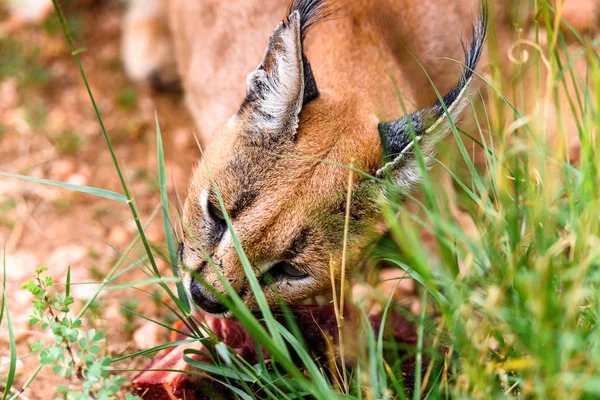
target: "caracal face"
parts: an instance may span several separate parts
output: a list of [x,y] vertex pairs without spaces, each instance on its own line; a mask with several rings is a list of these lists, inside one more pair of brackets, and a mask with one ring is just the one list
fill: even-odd
[[[218,274],[223,276],[250,309],[256,310],[257,306],[218,200],[217,191],[221,196],[235,233],[262,287],[270,306],[275,307],[279,301],[290,303],[321,294],[331,288],[330,263],[333,259],[339,270],[344,228],[349,170],[331,164],[350,165],[352,158],[357,169],[375,173],[380,163],[379,155],[369,160],[360,151],[366,146],[374,146],[365,140],[357,142],[349,127],[335,126],[324,121],[340,108],[327,106],[326,95],[305,106],[314,112],[302,116],[295,139],[287,138],[280,142],[264,141],[246,129],[243,117],[234,116],[216,136],[205,152],[205,157],[197,166],[190,187],[184,211],[185,238],[182,253],[183,264],[192,270],[182,268],[180,274],[194,301],[208,312],[218,314],[227,313],[209,290],[202,287],[202,281],[221,293],[226,293]],[[381,189],[374,182],[355,175],[350,212],[349,258],[355,258],[359,243],[369,243],[378,209],[376,201]],[[359,132],[373,131],[374,135],[363,135],[364,139],[377,137],[377,121],[361,125],[357,122],[351,126]],[[339,132],[349,133],[335,140]],[[316,131],[324,135],[311,135]]]
[[[183,213],[184,239],[179,251],[181,278],[192,300],[206,312],[223,317],[232,315],[219,297],[230,297],[224,285],[230,286],[250,310],[259,311],[235,239],[242,248],[254,275],[258,279],[270,307],[276,308],[281,302],[292,303],[327,292],[331,287],[331,267],[336,281],[340,279],[350,170],[344,166],[350,166],[380,179],[370,179],[359,173],[353,173],[347,233],[347,265],[352,265],[377,231],[379,216],[379,201],[386,197],[381,179],[386,179],[407,190],[418,180],[419,166],[413,149],[418,145],[425,156],[433,155],[435,146],[450,130],[447,115],[439,102],[396,121],[381,122],[363,106],[360,99],[345,101],[330,93],[321,93],[303,50],[303,42],[310,26],[321,20],[328,10],[324,0],[298,0],[292,2],[286,19],[279,24],[271,36],[262,63],[247,78],[246,97],[238,112],[216,133],[194,172]],[[458,85],[443,98],[450,117],[458,117],[467,102],[467,92],[474,69],[480,57],[485,34],[485,17],[474,27],[474,38],[466,53],[466,67]],[[227,223],[225,213],[231,221],[231,230]]]

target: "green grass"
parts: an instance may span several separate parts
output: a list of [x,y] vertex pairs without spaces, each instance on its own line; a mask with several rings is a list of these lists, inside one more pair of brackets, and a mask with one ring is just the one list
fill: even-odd
[[0,200],[0,226],[11,228],[15,225],[14,215],[14,211],[17,205],[15,200],[12,199]]
[[2,400],[6,399],[13,384],[16,372],[16,366],[17,356],[16,345],[9,306],[7,298],[6,281],[6,251],[4,248],[3,255],[3,273],[2,302],[0,310],[0,324],[2,324],[5,316],[6,318],[6,324],[8,328],[10,358],[8,371],[4,385],[5,387],[3,393]]
[[134,330],[134,322],[136,314],[136,309],[138,308],[140,301],[136,298],[131,298],[123,301],[120,306],[119,311],[125,319],[124,331],[128,334],[132,334]]
[[36,64],[35,61],[40,52],[39,47],[25,48],[22,43],[8,35],[0,36],[0,80],[11,78],[16,78],[19,84],[24,87],[31,90],[42,86],[50,80],[50,72]]
[[[382,357],[396,347],[384,335],[367,325],[356,365],[341,381],[324,372],[328,366],[320,364],[289,329],[282,326],[267,307],[252,269],[233,231],[234,242],[262,311],[260,319],[248,311],[225,280],[221,279],[230,292],[229,304],[237,319],[272,356],[274,369],[262,364],[250,365],[232,350],[223,347],[209,348],[215,363],[203,364],[186,355],[188,362],[219,383],[233,389],[240,398],[253,398],[260,390],[261,398],[286,399],[305,397],[359,399],[391,398],[464,399],[526,398],[545,399],[594,399],[600,397],[599,305],[600,295],[600,185],[598,153],[600,120],[600,62],[593,43],[586,42],[576,53],[567,48],[562,34],[553,28],[553,10],[541,1],[534,2],[539,16],[544,16],[549,45],[541,47],[541,54],[531,45],[529,67],[540,77],[534,89],[517,79],[509,86],[495,74],[484,78],[490,94],[484,106],[479,106],[474,129],[466,135],[454,126],[452,138],[457,148],[455,159],[436,160],[437,170],[447,170],[452,176],[458,204],[473,221],[479,237],[469,236],[447,205],[454,195],[446,192],[425,169],[419,197],[408,196],[419,206],[419,213],[405,213],[405,203],[381,204],[391,238],[378,246],[369,257],[388,261],[404,269],[420,285],[422,313],[412,317],[418,331],[418,343],[407,351],[416,361],[417,376],[413,391],[406,389],[399,359]],[[94,107],[125,194],[12,175],[4,174],[128,203],[139,233],[102,281],[97,293],[103,290],[137,290],[184,321],[191,333],[190,340],[203,340],[212,337],[190,313],[181,285],[174,294],[157,269],[158,256],[176,267],[176,244],[172,224],[177,218],[170,210],[160,128],[157,121],[158,165],[160,204],[166,236],[166,248],[148,242],[130,190],[122,174],[95,102]],[[564,143],[564,119],[574,116],[581,145],[579,162],[571,160]],[[116,283],[119,278],[132,268],[141,269],[155,285],[148,293],[137,287],[140,282]],[[526,101],[539,99],[543,87],[549,87],[552,107],[531,108]],[[112,367],[120,369],[123,361],[178,344],[172,343],[113,359]],[[548,112],[559,114],[557,140],[548,141]],[[65,21],[60,11],[57,18],[67,35],[86,85],[87,81]],[[425,229],[435,236],[438,249],[435,256],[421,238]],[[0,323],[11,325],[7,297],[3,290]],[[471,157],[474,145],[486,155],[482,168]],[[123,306],[128,318],[143,318],[131,303]],[[587,59],[587,69],[583,74],[572,68],[577,58]],[[141,243],[144,257],[131,261],[129,253]],[[383,311],[386,317],[399,307],[389,299]],[[500,60],[492,35],[490,46],[490,59]],[[576,88],[566,98],[556,95],[566,85]],[[78,317],[90,311],[96,295],[83,308]],[[290,362],[290,349],[298,355],[299,363]],[[549,68],[549,80],[541,79],[543,69]],[[166,293],[170,301],[162,302],[160,293]],[[8,376],[6,394],[14,380]],[[163,321],[153,321],[168,328]]]
[[79,133],[69,129],[64,129],[55,137],[51,138],[59,153],[63,156],[69,156],[76,155],[81,148],[85,143],[85,137]]
[[126,111],[130,111],[135,108],[138,103],[139,95],[138,90],[134,87],[130,87],[126,86],[121,89],[120,90],[116,98],[115,102],[117,106]]

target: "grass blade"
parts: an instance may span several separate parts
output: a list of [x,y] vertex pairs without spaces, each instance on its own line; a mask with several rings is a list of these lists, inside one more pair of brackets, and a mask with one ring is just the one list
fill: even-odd
[[32,182],[55,186],[96,196],[105,198],[123,203],[128,203],[128,199],[123,195],[119,193],[103,189],[93,187],[71,184],[57,181],[38,178],[22,175],[3,172],[0,172],[0,176],[10,177]]
[[6,399],[12,387],[16,371],[16,364],[17,358],[16,345],[10,313],[6,296],[6,282],[7,278],[6,273],[6,250],[4,250],[3,261],[3,280],[2,303],[2,308],[0,311],[0,325],[2,321],[5,310],[6,314],[6,318],[9,336],[10,356],[8,375],[7,376],[2,400]]
[[167,343],[160,345],[147,349],[142,350],[135,353],[120,357],[113,358],[112,363],[114,364],[124,360],[128,360],[133,358],[142,356],[160,351],[165,349],[172,348],[192,343],[199,341],[195,339],[186,339]]
[[[52,0],[56,13],[66,39],[71,49],[85,86],[106,143],[122,187],[137,229],[153,270],[155,276],[160,278],[160,273],[148,241],[141,224],[138,212],[113,148],[101,115],[85,73],[79,55],[81,51],[76,49],[74,43],[72,36],[65,17],[63,13],[58,0]],[[184,308],[184,306],[163,281],[158,283],[180,308]]]
[[[159,172],[159,183],[161,199],[161,204],[163,216],[164,231],[165,233],[170,264],[171,264],[174,276],[178,276],[178,266],[177,251],[172,231],[172,226],[169,217],[169,204],[167,188],[167,176],[164,155],[162,136],[157,114],[155,114],[157,145]],[[187,317],[191,313],[187,296],[181,281],[176,284],[178,296],[185,308],[184,313]]]
[[[7,292],[6,291],[6,282],[7,278],[6,271],[6,248],[4,248],[3,255],[3,293]],[[4,297],[2,298],[2,302],[0,305],[0,325],[2,324],[4,313],[4,308],[5,306],[4,301]]]
[[70,264],[68,267],[66,279],[66,283],[65,296],[68,297],[70,296],[71,278],[71,269]]
[[3,290],[2,298],[2,302],[4,306],[6,314],[6,318],[8,329],[9,338],[10,355],[9,368],[5,385],[4,393],[2,399],[5,400],[7,397],[13,384],[16,371],[16,366],[17,356],[16,345],[12,323],[11,317],[6,296],[6,292],[7,291]]
[[187,364],[206,372],[220,376],[226,377],[234,379],[238,379],[253,383],[256,382],[257,378],[244,374],[240,371],[236,370],[232,368],[211,364],[196,360],[190,357],[190,355],[197,355],[204,356],[204,353],[198,350],[192,349],[185,349],[183,357]]
[[422,388],[421,389],[422,371],[423,345],[424,333],[425,318],[427,302],[427,291],[424,291],[422,300],[421,305],[422,308],[421,313],[419,320],[418,331],[418,337],[416,358],[415,375],[415,381],[413,399],[417,400],[421,398],[421,394]]
[[132,250],[139,239],[139,235],[136,235],[127,248],[124,253],[122,253],[111,269],[92,297],[89,298],[80,311],[77,316],[77,319],[80,319],[83,315],[96,299],[100,292],[101,292],[105,285],[109,283],[121,265],[127,258],[126,254],[128,254]]
[[[214,177],[207,164],[205,164],[216,196],[218,200],[221,211],[225,220],[232,239],[233,244],[244,270],[247,279],[250,285],[251,290],[255,297],[268,329],[272,336],[273,342],[277,348],[279,353],[283,355],[285,359],[290,359],[289,353],[280,333],[277,328],[278,325],[268,305],[267,301],[250,262],[247,257],[240,241],[236,234],[230,217],[226,209],[224,201],[219,189],[216,184]],[[221,280],[230,293],[234,291],[224,278]]]
[[105,287],[103,290],[105,291],[118,290],[147,285],[157,283],[178,282],[181,280],[177,277],[159,277],[153,278],[132,282]]
[[14,400],[21,396],[22,392],[27,388],[39,373],[44,366],[44,365],[39,364],[27,380],[22,386],[20,390],[16,393],[11,396],[9,400]]

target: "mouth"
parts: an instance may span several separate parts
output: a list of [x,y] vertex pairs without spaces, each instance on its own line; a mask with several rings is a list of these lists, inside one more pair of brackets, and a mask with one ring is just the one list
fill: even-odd
[[[195,280],[192,280],[190,287],[189,294],[193,303],[203,311],[217,318],[231,318],[232,313],[229,307],[213,296],[206,293]],[[246,292],[244,288],[238,295],[242,299]]]
[[217,315],[226,313],[228,309],[225,305],[212,295],[209,295],[203,287],[193,278],[190,283],[189,294],[193,302],[200,308],[204,311],[210,314]]
[[193,293],[192,296],[194,303],[204,311],[212,315],[218,315],[227,313],[229,310],[225,305],[220,302],[211,300],[205,297],[201,297]]

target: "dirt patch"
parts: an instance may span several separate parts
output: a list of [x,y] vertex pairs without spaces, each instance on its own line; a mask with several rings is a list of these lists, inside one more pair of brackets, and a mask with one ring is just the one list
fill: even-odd
[[[6,10],[0,10],[0,171],[108,189],[121,192],[119,180],[81,77],[54,15],[39,24],[25,25],[10,18]],[[18,342],[18,354],[21,358],[15,388],[19,388],[38,364],[38,355],[31,355],[30,344],[40,340],[39,333],[31,331],[27,324],[31,298],[20,287],[40,265],[47,265],[55,282],[64,282],[67,266],[71,266],[72,282],[98,282],[104,278],[120,255],[107,242],[124,252],[135,231],[129,209],[123,204],[57,188],[0,177],[0,244],[6,247],[8,301]],[[156,94],[127,80],[122,69],[119,54],[120,29],[124,10],[117,1],[104,1],[91,5],[65,8],[78,47],[86,50],[80,57],[116,152],[145,222],[158,205],[156,144],[153,114],[157,112],[163,134],[171,192],[178,191],[183,198],[188,175],[199,154],[193,138],[193,126],[180,96]],[[101,295],[86,319],[86,325],[107,331],[108,354],[117,355],[160,343],[169,337],[164,328],[149,329],[146,323],[123,310],[124,305],[152,319],[170,321],[170,316],[148,294],[130,289]],[[24,394],[31,399],[52,398],[57,377],[44,369]],[[79,308],[93,294],[97,285],[75,285],[72,291]],[[0,327],[0,370],[7,370],[8,352],[6,326]],[[159,216],[147,229],[151,241],[162,243],[162,221]],[[119,279],[123,282],[144,279],[145,275],[133,268]],[[141,360],[124,363],[120,368],[135,368],[147,362]],[[129,257],[136,260],[142,253],[134,251]],[[165,263],[160,263],[166,275],[170,273]]]

